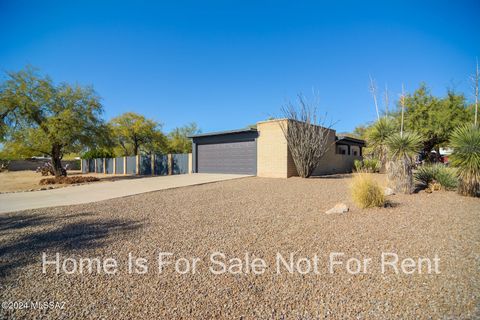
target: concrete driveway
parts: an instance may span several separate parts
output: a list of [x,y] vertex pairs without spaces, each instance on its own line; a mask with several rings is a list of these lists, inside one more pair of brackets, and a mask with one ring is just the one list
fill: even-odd
[[148,177],[110,182],[100,182],[88,184],[41,191],[12,193],[0,194],[0,213],[40,208],[80,204],[93,202],[122,197],[143,193],[161,190],[202,184],[248,177],[248,175],[222,174],[200,174],[189,174],[166,176],[152,177]]

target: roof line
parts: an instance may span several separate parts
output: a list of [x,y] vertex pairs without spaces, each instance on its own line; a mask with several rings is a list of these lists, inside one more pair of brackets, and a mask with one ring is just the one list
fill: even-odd
[[222,131],[213,132],[196,134],[192,135],[189,135],[188,138],[192,138],[209,136],[227,134],[232,134],[248,132],[257,132],[257,129],[251,128],[247,128],[243,129],[239,129]]

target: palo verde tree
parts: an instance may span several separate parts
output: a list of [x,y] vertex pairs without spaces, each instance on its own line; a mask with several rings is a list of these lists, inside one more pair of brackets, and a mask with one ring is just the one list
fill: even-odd
[[[418,133],[422,136],[423,144],[423,151],[428,154],[431,150],[435,150],[439,155],[439,148],[446,145],[449,140],[452,131],[461,124],[471,121],[464,96],[451,90],[448,91],[446,96],[442,98],[438,98],[433,96],[425,84],[421,84],[419,88],[413,93],[405,96],[405,127]],[[397,120],[401,116],[397,114]]]
[[188,153],[192,152],[192,143],[189,136],[195,134],[200,133],[200,130],[195,122],[189,124],[182,127],[178,127],[172,130],[168,135],[168,146],[169,152],[174,153]]
[[114,142],[121,150],[121,154],[125,156],[137,155],[141,152],[149,153],[163,151],[166,147],[166,136],[162,133],[160,123],[136,113],[128,112],[112,119],[109,123],[110,129]]
[[330,146],[329,143],[330,126],[325,126],[325,119],[317,115],[318,99],[309,102],[302,94],[299,94],[297,103],[288,102],[282,109],[283,118],[288,120],[285,122],[280,122],[280,126],[287,141],[289,150],[292,156],[298,175],[303,178],[309,178]]
[[39,75],[33,68],[26,68],[25,70],[7,73],[7,78],[0,86],[0,125],[4,150],[8,153],[13,153],[18,156],[49,155],[56,177],[62,174],[61,160],[64,154],[79,152],[89,146],[94,146],[105,141],[107,131],[101,118],[103,110],[99,97],[91,87],[83,87],[64,83],[57,85],[48,77]]

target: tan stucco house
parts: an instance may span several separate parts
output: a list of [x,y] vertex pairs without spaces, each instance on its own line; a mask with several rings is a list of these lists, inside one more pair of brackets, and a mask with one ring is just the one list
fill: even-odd
[[[288,120],[283,119],[258,122],[255,128],[192,135],[192,171],[202,173],[229,173],[257,175],[261,177],[286,178],[297,175],[296,169],[280,124],[288,125]],[[328,142],[330,147],[314,172],[314,175],[319,175],[352,172],[354,159],[362,159],[362,149],[366,143],[362,140],[347,137],[337,136],[335,130],[329,129]]]

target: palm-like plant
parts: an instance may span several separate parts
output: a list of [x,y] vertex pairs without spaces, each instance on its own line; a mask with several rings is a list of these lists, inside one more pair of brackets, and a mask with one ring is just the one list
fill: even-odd
[[413,192],[414,186],[413,175],[412,170],[414,162],[414,158],[420,149],[421,149],[422,141],[421,137],[415,133],[405,133],[402,134],[396,133],[387,138],[386,143],[388,150],[389,161],[387,164],[387,177],[389,185],[396,191],[406,193],[408,194]]
[[472,125],[465,125],[455,129],[451,137],[450,141],[453,152],[450,158],[451,164],[458,168],[459,181],[458,192],[463,195],[480,197],[480,127]]
[[373,154],[375,158],[379,159],[382,172],[385,167],[387,160],[388,149],[387,146],[387,139],[395,133],[396,129],[395,122],[391,119],[386,117],[382,117],[371,126],[367,131],[366,136],[369,148],[372,148]]

